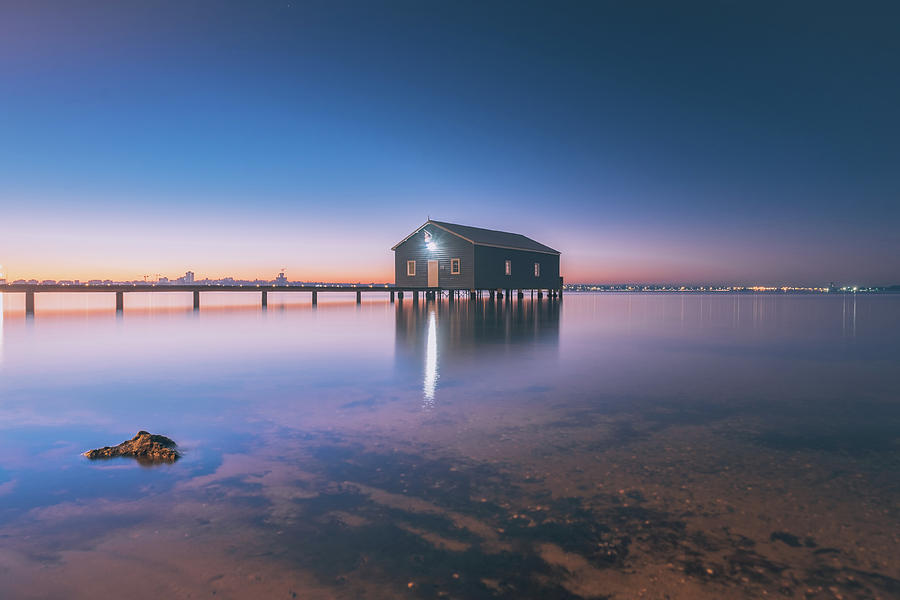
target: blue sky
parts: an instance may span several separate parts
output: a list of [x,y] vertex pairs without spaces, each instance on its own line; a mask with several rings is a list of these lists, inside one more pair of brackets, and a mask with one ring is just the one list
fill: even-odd
[[5,2],[0,5],[0,200],[7,234],[0,241],[0,261],[10,276],[69,277],[138,277],[146,273],[270,276],[283,267],[296,279],[386,280],[391,276],[390,246],[428,217],[525,233],[563,251],[563,271],[569,281],[712,281],[757,283],[900,282],[900,168],[900,116],[900,47],[893,4],[765,3],[673,3],[201,2]]

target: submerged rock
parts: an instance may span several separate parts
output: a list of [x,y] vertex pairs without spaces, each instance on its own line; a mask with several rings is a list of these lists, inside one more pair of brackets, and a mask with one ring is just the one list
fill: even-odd
[[132,457],[143,463],[150,463],[173,462],[180,458],[176,443],[166,436],[150,434],[146,431],[139,431],[132,439],[115,446],[109,446],[84,452],[84,456],[90,459],[102,459],[118,457]]

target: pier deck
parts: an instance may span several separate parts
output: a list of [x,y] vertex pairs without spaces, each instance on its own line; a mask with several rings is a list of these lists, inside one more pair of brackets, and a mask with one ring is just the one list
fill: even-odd
[[[464,296],[475,298],[488,294],[490,299],[512,299],[513,290],[488,290],[464,290],[440,288],[407,287],[390,285],[232,285],[213,284],[146,284],[0,284],[0,293],[23,293],[25,297],[25,311],[27,315],[34,315],[35,293],[114,293],[116,297],[116,311],[124,311],[124,294],[129,293],[155,293],[188,292],[193,294],[193,309],[200,310],[200,292],[245,292],[260,293],[262,307],[267,308],[268,292],[289,293],[305,292],[311,294],[311,304],[316,305],[318,293],[356,293],[356,302],[361,303],[362,293],[389,293],[391,303],[397,299],[402,302],[405,293],[412,293],[413,302],[418,302],[420,291],[427,300],[447,293],[450,300]],[[562,297],[562,289],[545,290],[551,299]],[[530,290],[533,298],[536,292],[538,300],[543,297],[544,290]],[[515,290],[519,299],[524,297],[524,290]]]

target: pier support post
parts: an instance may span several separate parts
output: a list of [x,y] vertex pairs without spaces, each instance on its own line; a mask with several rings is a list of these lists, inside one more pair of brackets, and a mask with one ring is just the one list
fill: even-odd
[[419,292],[416,290],[414,290],[413,293],[413,302],[414,304],[418,303],[419,296]]
[[312,305],[315,306],[317,305],[317,291],[313,290],[315,291],[312,291]]
[[519,289],[517,293],[517,297],[518,299],[522,299],[524,298],[524,294],[523,290]]
[[264,309],[268,308],[267,307],[267,292],[268,291],[264,290],[261,293],[261,307]]
[[395,302],[395,293],[392,289],[392,291],[390,291],[390,302],[393,303]]
[[25,292],[25,308],[26,316],[34,316],[35,308],[35,292],[30,290]]
[[356,292],[356,304],[360,304],[361,302],[361,292],[362,291],[358,290]]
[[194,290],[193,293],[193,309],[197,312],[200,308],[200,291],[198,290]]
[[538,289],[537,297],[539,301],[540,300],[543,298],[543,291],[542,289]]
[[559,300],[562,300],[563,292],[561,287],[558,292],[558,296]]
[[492,301],[495,299],[495,289],[494,291],[493,289],[489,291],[489,300]]
[[116,303],[116,313],[122,313],[124,309],[124,291],[115,291]]
[[402,303],[404,297],[404,293],[403,291],[399,291],[397,294],[398,299],[402,305]]

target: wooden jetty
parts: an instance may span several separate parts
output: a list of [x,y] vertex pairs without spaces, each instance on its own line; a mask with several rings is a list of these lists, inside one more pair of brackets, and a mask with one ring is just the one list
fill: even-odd
[[[319,293],[356,293],[356,304],[361,304],[362,294],[389,294],[390,302],[403,301],[405,294],[411,294],[413,303],[417,303],[421,294],[427,301],[446,296],[449,301],[483,298],[511,301],[514,291],[519,300],[523,300],[525,290],[467,290],[379,285],[235,285],[210,284],[134,284],[0,284],[0,293],[23,293],[25,297],[25,311],[27,316],[33,316],[35,311],[35,294],[42,293],[114,293],[116,298],[116,312],[124,311],[124,296],[128,293],[156,293],[189,292],[193,296],[193,310],[200,310],[202,292],[259,292],[262,309],[268,306],[268,292],[287,293],[310,293],[312,305],[316,306]],[[549,299],[562,299],[562,289],[546,289]],[[545,290],[532,288],[530,297],[542,300]]]

